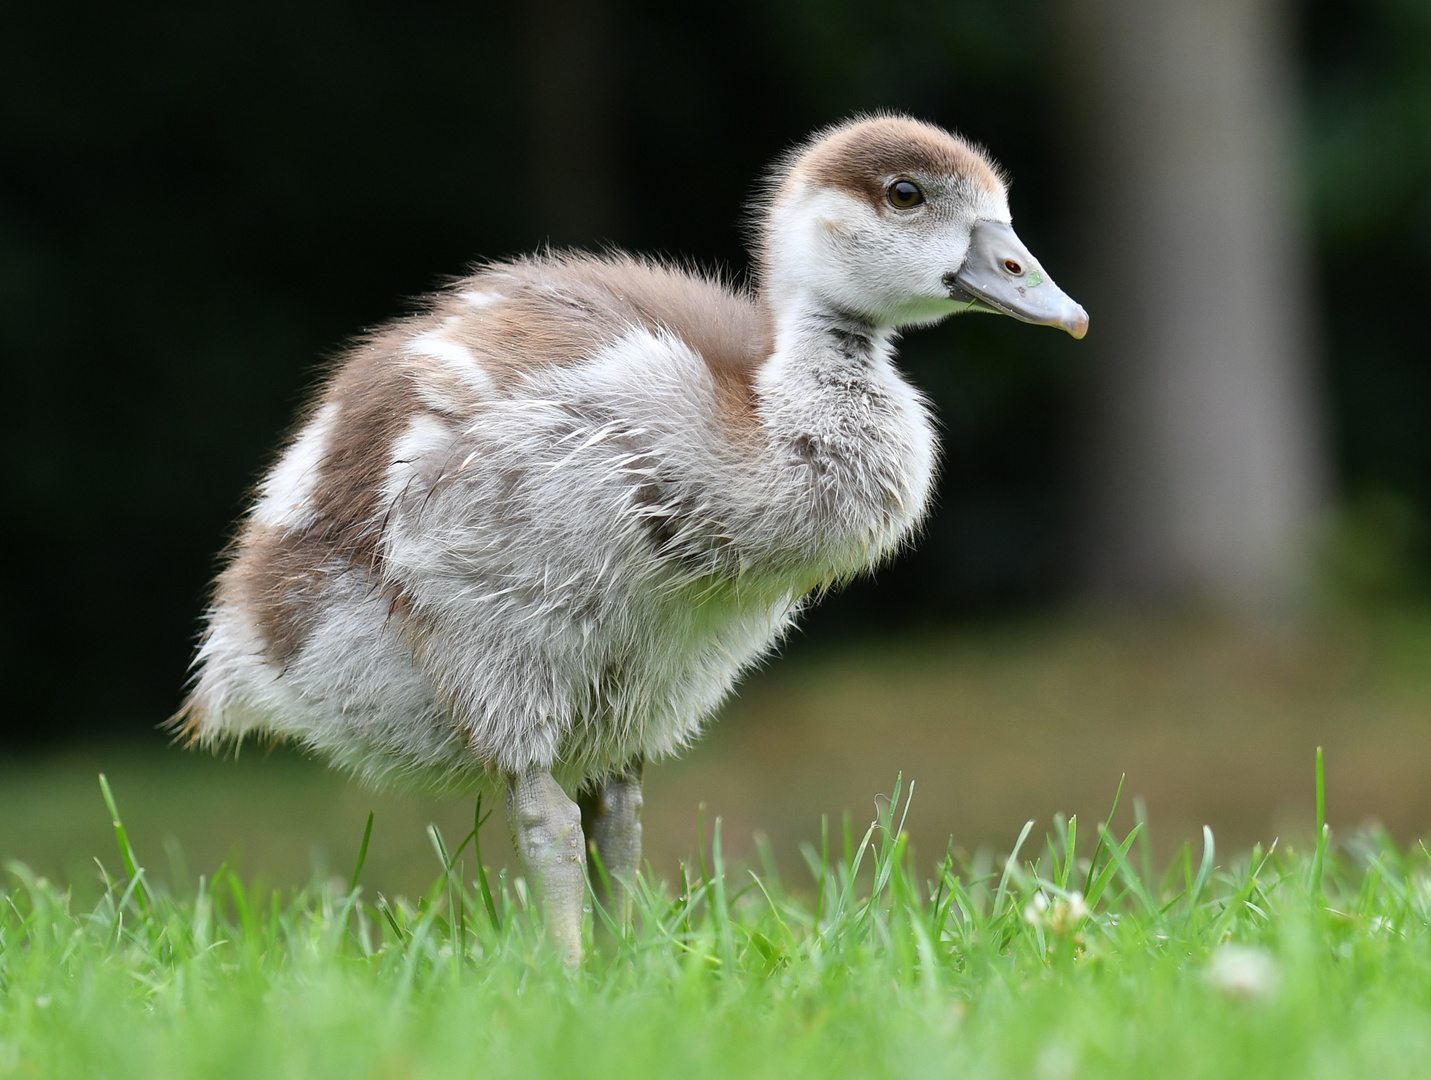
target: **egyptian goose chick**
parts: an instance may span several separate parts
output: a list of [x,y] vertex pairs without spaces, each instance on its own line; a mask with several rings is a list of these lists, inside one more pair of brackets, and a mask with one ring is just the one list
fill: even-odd
[[1088,316],[1056,287],[1012,231],[1004,180],[981,151],[941,129],[899,116],[852,120],[821,132],[778,164],[759,207],[758,288],[749,292],[671,265],[620,255],[548,254],[486,265],[358,342],[331,374],[257,492],[209,608],[192,690],[178,720],[192,741],[211,745],[257,732],[292,739],[366,779],[456,788],[502,776],[517,850],[543,900],[550,934],[569,963],[580,959],[587,842],[599,853],[612,886],[604,901],[624,920],[640,851],[641,763],[687,747],[741,674],[780,641],[814,591],[877,565],[914,533],[929,503],[937,443],[926,403],[893,366],[895,332],[969,310],[995,311],[1083,336]]

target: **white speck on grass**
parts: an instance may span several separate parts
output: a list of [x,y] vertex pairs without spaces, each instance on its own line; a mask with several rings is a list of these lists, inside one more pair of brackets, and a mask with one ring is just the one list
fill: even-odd
[[1070,1080],[1077,1073],[1078,1061],[1076,1053],[1065,1043],[1058,1041],[1052,1041],[1041,1048],[1033,1064],[1033,1075],[1036,1080]]
[[1270,952],[1261,948],[1226,943],[1215,950],[1209,960],[1205,970],[1205,977],[1211,985],[1231,997],[1249,1000],[1263,1000],[1274,994],[1280,981],[1280,971],[1276,960]]
[[1024,907],[1024,920],[1034,927],[1045,927],[1061,937],[1076,931],[1089,916],[1089,909],[1081,893],[1074,890],[1067,899],[1055,898],[1052,902],[1041,892],[1035,893],[1030,903]]
[[1045,913],[1049,907],[1047,896],[1040,892],[1035,894],[1031,902],[1026,905],[1023,913],[1025,921],[1035,927],[1042,925]]

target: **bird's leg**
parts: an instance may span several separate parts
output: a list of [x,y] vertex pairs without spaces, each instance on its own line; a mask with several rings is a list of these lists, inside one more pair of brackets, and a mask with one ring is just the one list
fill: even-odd
[[529,882],[534,885],[544,911],[546,924],[555,946],[568,966],[579,966],[582,956],[582,920],[586,892],[585,853],[580,810],[546,769],[535,767],[508,777],[508,815],[515,845]]
[[593,869],[592,883],[595,894],[621,933],[630,925],[632,910],[631,887],[641,859],[642,759],[638,758],[624,768],[608,775],[604,780],[582,790],[578,797],[583,829],[589,845],[599,857],[604,876]]

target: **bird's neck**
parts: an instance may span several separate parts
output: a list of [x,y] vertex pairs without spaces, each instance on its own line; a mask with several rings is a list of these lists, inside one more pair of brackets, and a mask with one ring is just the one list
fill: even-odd
[[920,394],[905,381],[893,364],[894,328],[877,326],[811,297],[797,297],[772,309],[773,351],[758,375],[759,408],[775,468],[769,522],[775,545],[797,538],[790,555],[832,579],[872,565],[901,541],[921,518],[928,502],[936,449],[933,427]]
[[865,318],[841,310],[830,302],[817,296],[802,291],[779,294],[767,299],[771,322],[773,351],[766,365],[765,379],[814,377],[823,382],[834,377],[847,384],[875,377],[890,366],[896,334],[892,327],[875,325]]

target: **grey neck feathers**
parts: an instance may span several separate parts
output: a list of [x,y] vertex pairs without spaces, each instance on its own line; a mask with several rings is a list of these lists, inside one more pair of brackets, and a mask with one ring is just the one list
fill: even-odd
[[827,304],[808,301],[775,320],[775,354],[783,359],[785,364],[817,376],[833,377],[845,382],[867,376],[890,360],[895,332],[892,328],[876,326],[866,318],[839,310]]

